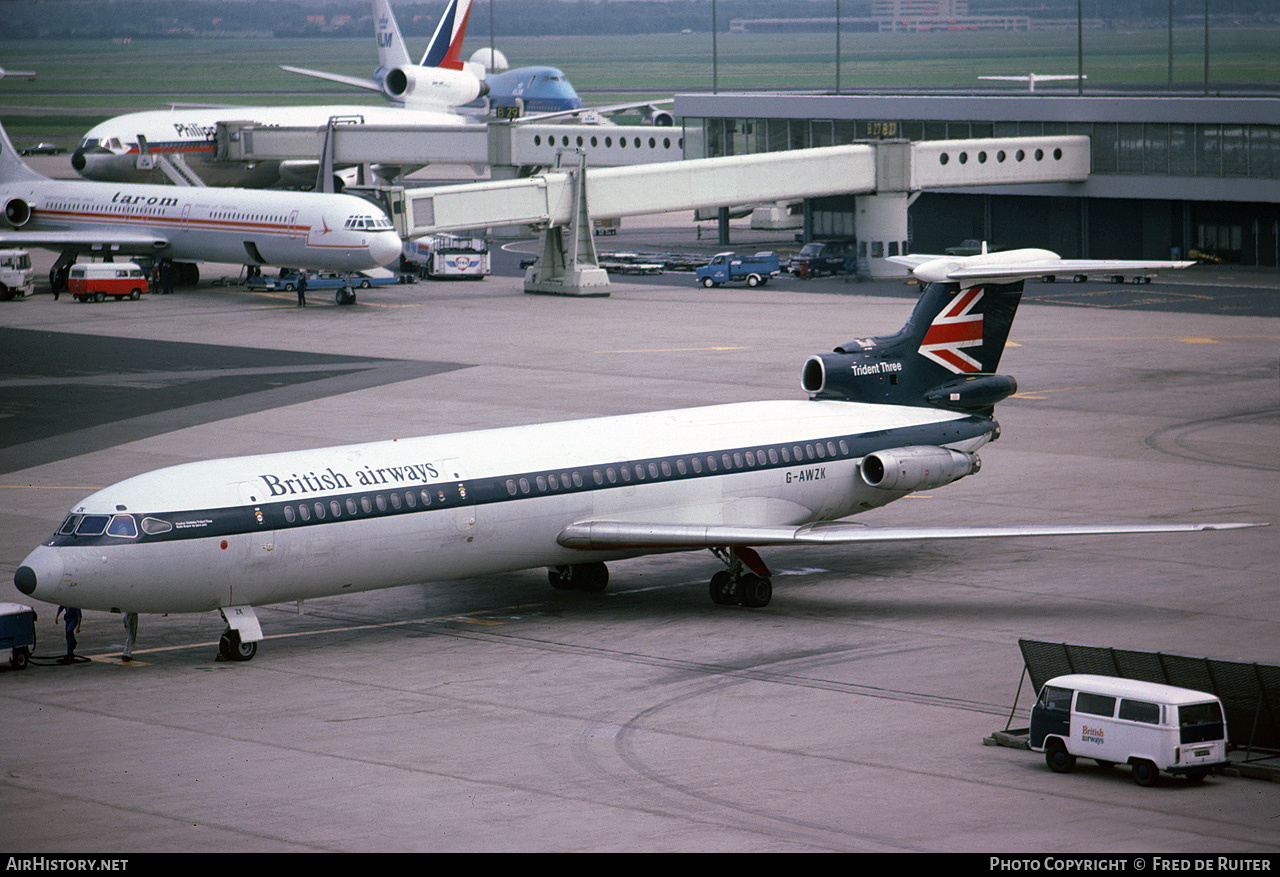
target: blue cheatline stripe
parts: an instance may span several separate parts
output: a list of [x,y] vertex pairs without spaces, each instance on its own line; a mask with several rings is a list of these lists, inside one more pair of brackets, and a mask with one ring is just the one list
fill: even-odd
[[54,535],[45,545],[68,547],[120,545],[221,537],[273,530],[283,530],[400,515],[522,501],[580,493],[800,467],[799,481],[824,479],[823,465],[860,458],[879,450],[912,445],[939,445],[973,438],[991,430],[992,421],[972,415],[958,420],[865,433],[794,441],[784,444],[756,445],[470,479],[437,481],[278,498],[268,496],[263,502],[229,507],[152,513],[130,512],[143,529],[137,538]]

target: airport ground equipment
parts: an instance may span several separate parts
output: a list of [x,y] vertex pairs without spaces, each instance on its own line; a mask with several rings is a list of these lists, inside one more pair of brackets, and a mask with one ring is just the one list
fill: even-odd
[[0,602],[0,650],[11,650],[10,665],[16,669],[22,669],[26,667],[36,642],[35,620],[37,615],[31,607],[22,604],[7,602]]
[[448,234],[440,234],[424,239],[405,242],[403,249],[404,262],[421,278],[427,279],[458,278],[482,279],[491,273],[491,258],[487,241],[481,237],[459,236]]
[[779,260],[774,252],[760,252],[750,256],[739,256],[734,252],[717,253],[707,265],[698,268],[696,272],[697,281],[705,287],[709,288],[726,283],[745,283],[751,287],[763,285],[780,272]]
[[34,271],[28,250],[20,249],[0,249],[0,300],[8,301],[16,297],[24,297],[32,295],[34,291]]

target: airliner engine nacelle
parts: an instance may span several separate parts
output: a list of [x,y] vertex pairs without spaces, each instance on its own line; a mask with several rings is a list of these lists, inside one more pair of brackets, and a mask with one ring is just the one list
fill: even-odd
[[652,105],[641,108],[641,118],[643,124],[652,125],[656,127],[670,127],[674,126],[674,117],[672,113],[668,111],[659,109]]
[[4,218],[6,223],[13,228],[20,228],[26,225],[31,217],[31,209],[29,204],[21,198],[11,198],[4,205]]
[[830,353],[811,356],[805,363],[802,373],[802,388],[815,398],[884,403],[925,405],[966,412],[987,412],[997,403],[1017,392],[1017,382],[1012,376],[982,373],[962,376],[933,386],[913,380],[902,363],[901,350],[891,349],[887,351],[879,349],[865,353]]
[[446,106],[461,106],[488,94],[488,85],[470,72],[445,68],[407,65],[390,69],[386,74],[383,84],[386,93],[395,100],[407,102],[414,99]]
[[1012,376],[989,374],[963,377],[934,387],[927,391],[924,398],[927,403],[936,407],[969,411],[981,411],[990,409],[997,403],[1017,393],[1017,382]]
[[860,468],[862,478],[869,486],[881,489],[909,492],[937,488],[979,471],[980,461],[977,455],[937,446],[910,446],[871,453],[864,458]]

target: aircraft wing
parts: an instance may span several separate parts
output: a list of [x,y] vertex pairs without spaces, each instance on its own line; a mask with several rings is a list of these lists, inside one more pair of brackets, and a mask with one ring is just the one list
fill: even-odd
[[557,541],[564,547],[580,549],[635,548],[663,548],[680,549],[746,547],[800,544],[848,544],[881,542],[953,540],[957,539],[1169,533],[1246,528],[1265,524],[1241,523],[1145,524],[963,527],[908,527],[878,528],[850,522],[823,522],[797,526],[709,525],[589,521],[570,525],[561,532]]
[[169,245],[169,239],[163,234],[115,229],[109,230],[24,231],[20,229],[0,231],[0,246],[29,246],[48,249],[70,249],[115,251],[126,251],[140,254],[160,251]]
[[637,108],[673,103],[672,99],[631,102],[601,106],[585,106],[575,109],[536,114],[522,117],[514,121],[520,124],[546,121],[552,119],[591,113],[606,114]]
[[303,75],[326,80],[358,88],[380,92],[382,88],[378,83],[371,79],[344,75],[284,65],[280,65],[283,70]]

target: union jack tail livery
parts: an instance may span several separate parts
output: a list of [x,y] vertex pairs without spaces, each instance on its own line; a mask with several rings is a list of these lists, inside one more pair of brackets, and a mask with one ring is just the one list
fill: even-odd
[[995,374],[1021,297],[1022,280],[1010,284],[987,284],[964,288],[961,283],[943,282],[928,284],[906,324],[895,335],[853,340],[826,354],[815,355],[806,362],[802,378],[804,389],[819,398],[945,408],[989,415],[995,403],[1017,391],[1013,377]]

